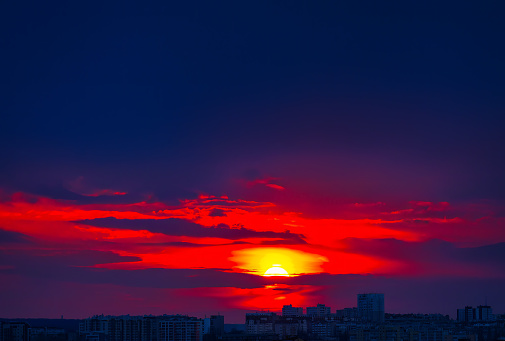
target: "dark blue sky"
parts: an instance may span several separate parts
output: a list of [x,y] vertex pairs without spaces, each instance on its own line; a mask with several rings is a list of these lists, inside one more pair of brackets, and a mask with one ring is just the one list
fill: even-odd
[[207,169],[222,161],[249,155],[253,167],[255,159],[264,154],[307,153],[383,153],[399,159],[413,158],[423,164],[453,164],[453,173],[481,186],[450,195],[503,198],[504,145],[504,108],[505,78],[503,36],[505,25],[503,20],[504,6],[500,1],[427,3],[421,2],[369,3],[296,2],[268,2],[110,3],[38,3],[10,2],[1,4],[1,98],[3,154],[2,179],[4,184],[26,184],[26,179],[19,175],[21,169],[30,177],[38,177],[29,168],[52,173],[56,167],[66,177],[78,176],[76,168],[122,168],[131,182],[136,176],[149,177],[149,172],[138,170],[139,164],[149,164],[151,168],[180,168],[175,177],[203,164]]

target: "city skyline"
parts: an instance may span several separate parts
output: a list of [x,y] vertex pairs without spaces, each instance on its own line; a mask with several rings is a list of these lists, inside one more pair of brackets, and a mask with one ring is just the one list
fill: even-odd
[[171,315],[95,315],[79,320],[58,320],[34,319],[0,320],[0,341],[58,341],[69,340],[92,341],[215,341],[219,340],[244,341],[312,340],[357,341],[393,341],[397,340],[412,341],[486,341],[501,340],[505,335],[505,314],[493,314],[491,306],[466,307],[457,310],[457,320],[441,314],[387,314],[384,310],[385,296],[380,293],[363,293],[356,296],[356,307],[332,310],[331,307],[319,303],[314,307],[295,307],[285,304],[280,315],[274,312],[264,312],[247,313],[243,324],[226,324],[226,316],[219,314],[203,318],[179,314]]
[[[505,101],[505,50],[500,43],[505,33],[504,2],[466,3],[288,2],[155,2],[79,3],[4,2],[0,6],[0,240],[0,317],[81,318],[102,313],[107,315],[182,314],[193,316],[223,314],[240,321],[246,313],[264,309],[281,312],[284,305],[316,308],[311,314],[325,314],[321,303],[333,309],[354,307],[357,293],[382,293],[386,298],[385,313],[440,313],[455,318],[459,308],[466,317],[486,315],[486,300],[497,313],[505,312]],[[382,313],[380,296],[363,298],[363,311],[373,306],[369,317]]]

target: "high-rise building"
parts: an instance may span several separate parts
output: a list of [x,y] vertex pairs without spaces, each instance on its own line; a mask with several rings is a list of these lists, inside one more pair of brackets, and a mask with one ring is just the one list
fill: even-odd
[[484,321],[488,321],[493,319],[492,309],[490,306],[486,305],[479,305],[475,310],[475,316],[476,320]]
[[210,318],[205,318],[204,321],[204,334],[209,334],[215,336],[219,336],[223,335],[224,331],[224,316],[220,315],[211,315]]
[[294,307],[290,304],[291,305],[284,305],[282,309],[282,316],[302,316],[303,314],[303,307]]
[[331,313],[331,308],[329,307],[327,307],[323,304],[317,304],[317,306],[315,307],[308,307],[306,308],[307,316],[314,317],[326,317],[330,315]]
[[475,320],[475,309],[470,306],[467,306],[463,309],[458,309],[457,312],[457,318],[458,322],[470,322]]
[[465,322],[484,321],[488,321],[493,319],[492,308],[487,305],[482,305],[475,308],[470,307],[472,306],[467,306],[463,309],[457,309],[457,318],[458,322]]
[[363,321],[374,322],[384,322],[385,311],[384,308],[384,294],[380,293],[367,293],[363,294],[357,294],[357,304],[359,319],[360,317]]

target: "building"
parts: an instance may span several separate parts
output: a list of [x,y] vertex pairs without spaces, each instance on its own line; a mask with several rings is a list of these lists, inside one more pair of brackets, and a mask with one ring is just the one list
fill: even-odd
[[[105,316],[101,315],[86,319],[82,321],[79,326],[79,334],[82,340],[87,341],[202,341],[203,331],[203,321],[194,317],[179,315],[147,316]],[[224,330],[224,322],[222,325]]]
[[474,320],[474,310],[471,306],[467,306],[463,309],[458,309],[457,312],[457,318],[458,322],[470,322]]
[[475,310],[475,319],[479,321],[489,321],[494,319],[494,315],[492,314],[492,310],[491,306],[485,305],[480,305],[482,306],[478,306]]
[[109,329],[109,321],[106,316],[105,318],[102,314],[101,316],[95,316],[82,320],[79,325],[79,335],[86,335],[86,337],[91,334],[97,335],[100,334],[108,335]]
[[62,340],[67,340],[67,332],[63,329],[56,328],[38,327],[32,327],[28,329],[29,337],[29,341],[41,341]]
[[363,294],[357,294],[357,306],[359,318],[363,321],[370,322],[380,323],[384,322],[385,311],[384,308],[384,294],[380,293],[367,293]]
[[336,315],[337,319],[345,321],[355,321],[358,317],[358,310],[355,306],[354,308],[345,308],[340,310],[336,310]]
[[282,316],[303,316],[304,312],[304,308],[302,307],[294,307],[290,304],[291,305],[284,305],[282,309]]
[[274,324],[278,316],[274,313],[246,313],[246,333],[251,334],[274,334]]
[[204,321],[204,334],[208,334],[214,336],[222,336],[224,333],[224,316],[220,315],[211,315],[210,318],[205,318]]
[[492,308],[487,305],[481,305],[476,308],[470,307],[472,306],[467,306],[463,309],[457,309],[457,322],[471,322],[486,321],[490,321],[494,319],[494,315],[492,313]]
[[274,332],[281,340],[307,334],[309,327],[308,318],[304,316],[283,316],[277,318],[274,324]]
[[202,320],[197,318],[177,317],[177,318],[165,320],[160,320],[159,325],[159,336],[158,341],[202,341],[203,333],[202,334],[203,328]]
[[319,338],[327,338],[335,336],[336,327],[335,326],[335,322],[322,321],[318,321],[311,324],[310,331],[311,335],[317,336]]
[[4,322],[0,324],[1,328],[1,332],[0,339],[4,341],[29,341],[29,332],[28,334],[29,325],[24,322]]
[[327,307],[323,304],[317,304],[317,306],[315,307],[308,307],[306,308],[307,316],[314,317],[321,317],[323,318],[329,316],[331,313],[331,308]]
[[159,330],[159,317],[153,316],[144,316],[142,320],[141,333],[141,340],[144,341],[156,341],[158,340]]

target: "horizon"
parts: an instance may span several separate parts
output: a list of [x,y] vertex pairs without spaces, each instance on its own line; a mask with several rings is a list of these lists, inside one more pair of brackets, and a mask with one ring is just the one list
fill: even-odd
[[[180,314],[176,312],[166,313],[158,315],[156,314],[142,314],[138,315],[126,313],[122,314],[109,315],[101,313],[98,313],[84,317],[73,317],[67,318],[63,316],[59,317],[0,317],[0,319],[22,320],[27,319],[40,319],[63,320],[80,320],[103,316],[104,317],[118,317],[129,316],[133,317],[154,316],[162,316],[166,315],[171,316],[175,316],[179,315],[184,316],[195,317],[201,319],[215,315],[225,317],[225,324],[241,324],[245,323],[246,314],[265,313],[275,313],[282,316],[282,308],[279,310],[274,310],[266,309],[254,311],[240,311],[240,315],[244,322],[240,323],[237,314],[235,316],[236,319],[232,319],[233,323],[226,323],[226,317],[232,314],[230,313],[220,313],[222,312],[204,314],[199,312]],[[446,314],[439,312],[417,312],[413,311],[409,312],[390,312],[385,307],[385,313],[387,315],[393,315],[397,314],[402,315],[407,315],[411,314],[416,315],[439,315],[448,316],[453,320],[457,320],[457,314]],[[465,304],[451,309],[455,312],[459,309],[469,306],[473,307],[484,306],[494,307],[486,303],[477,305]],[[335,308],[336,307],[331,307],[330,314],[336,314],[336,311],[346,309],[357,309],[357,303],[355,306]],[[493,310],[493,315],[505,315],[505,311],[499,312]],[[306,310],[308,306],[302,306],[304,311],[303,315],[307,315]],[[387,308],[387,297],[385,297],[385,306]],[[314,306],[321,304],[325,305],[325,303],[318,302]],[[288,303],[284,305],[296,307]]]

